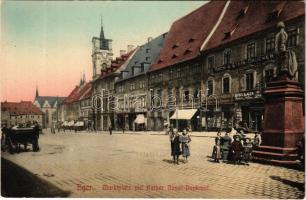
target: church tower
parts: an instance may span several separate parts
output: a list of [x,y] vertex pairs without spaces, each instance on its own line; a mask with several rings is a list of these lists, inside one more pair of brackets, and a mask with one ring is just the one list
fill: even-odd
[[113,56],[112,49],[112,40],[110,39],[106,39],[104,33],[102,19],[101,17],[101,26],[100,37],[93,37],[92,42],[93,50],[92,48],[92,53],[93,73],[93,79],[97,78],[101,73],[101,69],[105,69],[110,67],[111,65],[111,61]]

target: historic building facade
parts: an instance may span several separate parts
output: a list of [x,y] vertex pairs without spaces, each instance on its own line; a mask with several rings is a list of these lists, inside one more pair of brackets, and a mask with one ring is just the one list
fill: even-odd
[[43,124],[43,114],[41,110],[37,107],[30,101],[12,102],[8,102],[4,101],[6,102],[1,102],[1,123],[2,125],[6,124],[8,126],[14,126],[20,124],[24,124],[37,122],[41,127]]
[[199,58],[200,50],[201,45],[209,38],[212,30],[218,21],[222,13],[226,8],[228,3],[220,1],[215,1],[206,4],[178,20],[173,23],[167,36],[162,50],[155,63],[150,67],[149,80],[149,88],[152,98],[151,108],[148,114],[148,120],[149,130],[159,130],[163,129],[164,125],[171,125],[180,129],[189,126],[194,130],[198,130],[202,128],[202,115],[201,102],[205,93],[202,78],[203,64]]
[[85,76],[83,76],[80,81],[80,84],[76,86],[68,96],[59,107],[59,121],[62,122],[75,122],[80,121],[85,122],[86,125],[89,121],[92,121],[92,112],[91,101],[92,83],[90,82],[86,82],[85,80]]
[[203,61],[204,65],[204,80],[206,88],[211,92],[208,93],[217,97],[218,105],[216,108],[214,102],[210,100],[208,104],[211,111],[224,128],[226,126],[231,126],[241,121],[243,125],[250,129],[258,131],[262,130],[264,104],[264,100],[262,96],[262,91],[266,87],[266,83],[276,76],[277,72],[277,67],[275,49],[275,35],[279,31],[275,24],[281,21],[285,23],[288,36],[288,46],[295,51],[298,63],[298,71],[295,78],[304,83],[304,56],[305,52],[304,41],[304,2],[231,2],[222,20],[207,44],[202,50]]
[[54,122],[56,122],[58,119],[57,111],[58,105],[62,103],[65,98],[66,97],[50,96],[40,96],[37,88],[36,87],[36,92],[34,102],[33,100],[34,105],[38,107],[43,113],[42,127],[45,128],[50,128]]
[[135,52],[129,61],[124,68],[120,71],[120,75],[115,80],[115,88],[117,105],[116,108],[116,121],[118,129],[133,130],[147,130],[147,115],[150,99],[148,87],[148,81],[146,73],[148,72],[150,66],[156,59],[163,45],[166,35],[166,33],[154,38],[149,37],[147,43],[144,44],[136,48]]
[[121,70],[126,67],[124,66],[128,63],[129,59],[135,51],[134,50],[130,50],[130,46],[128,46],[128,52],[126,53],[121,52],[121,56],[116,58],[116,59],[111,61],[111,65],[106,68],[101,70],[100,76],[93,80],[92,84],[93,90],[92,95],[93,107],[94,125],[97,130],[108,130],[109,126],[116,130],[115,115],[115,78],[121,74]]

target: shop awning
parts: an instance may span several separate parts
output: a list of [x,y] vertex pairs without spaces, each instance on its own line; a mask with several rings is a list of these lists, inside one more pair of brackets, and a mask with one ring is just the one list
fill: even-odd
[[186,120],[190,120],[194,115],[197,111],[197,109],[187,109],[183,110],[176,110],[174,114],[172,115],[170,119]]
[[145,122],[145,118],[143,114],[138,114],[135,120],[134,119],[134,123],[139,124],[144,124]]
[[78,121],[73,125],[76,126],[84,126],[84,122],[82,121]]

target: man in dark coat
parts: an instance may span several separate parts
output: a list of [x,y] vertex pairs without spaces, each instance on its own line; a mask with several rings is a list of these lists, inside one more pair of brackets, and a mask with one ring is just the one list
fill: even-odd
[[240,163],[242,158],[243,146],[241,142],[240,137],[236,135],[236,137],[234,137],[234,141],[231,146],[232,146],[233,154],[234,162],[235,164]]
[[223,137],[221,137],[221,146],[222,156],[222,160],[228,160],[228,157],[231,145],[232,140],[228,133],[227,131]]
[[178,133],[177,129],[174,129],[174,136],[170,137],[171,141],[172,141],[171,144],[171,154],[173,158],[173,163],[175,164],[179,164],[179,155],[181,154],[180,143],[180,135]]
[[110,124],[109,128],[109,132],[111,136],[112,134],[112,126]]

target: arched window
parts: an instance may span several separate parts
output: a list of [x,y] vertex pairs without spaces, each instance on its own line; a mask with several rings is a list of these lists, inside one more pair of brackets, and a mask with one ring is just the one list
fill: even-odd
[[227,73],[225,73],[222,78],[222,92],[223,94],[227,94],[231,92],[231,75]]

